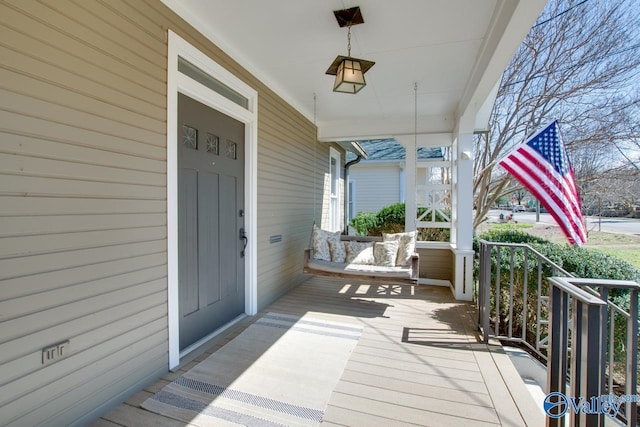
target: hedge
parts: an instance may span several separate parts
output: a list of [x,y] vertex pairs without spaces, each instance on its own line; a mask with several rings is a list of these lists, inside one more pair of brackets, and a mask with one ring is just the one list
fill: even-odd
[[[379,236],[383,233],[396,233],[405,231],[405,224],[406,208],[404,203],[397,203],[392,205],[386,206],[376,213],[359,213],[351,220],[350,225],[355,228],[359,235]],[[450,230],[442,228],[423,228],[418,230],[418,240],[425,241],[444,241],[448,242],[450,239]],[[445,221],[441,215],[436,214],[436,221]],[[419,215],[425,212],[425,208],[419,208],[418,213]]]
[[[527,244],[559,266],[577,277],[587,278],[640,281],[640,270],[629,263],[614,256],[586,248],[564,244],[557,244],[522,231],[510,229],[508,230],[493,230],[485,232],[474,238],[474,248],[476,252],[476,258],[474,263],[475,277],[479,277],[479,239],[499,243],[512,243]],[[511,264],[514,268],[514,312],[519,314],[514,319],[516,330],[525,320],[527,325],[527,341],[535,347],[535,312],[537,284],[533,279],[536,275],[537,264],[530,259],[528,263],[528,281],[527,286],[529,298],[527,310],[524,310],[522,297],[524,286],[524,258],[523,251],[514,251],[512,257],[509,248],[502,248],[500,260],[501,294],[501,302],[511,298],[508,292]],[[621,316],[617,314],[614,332],[616,338],[615,355],[616,362],[624,360],[626,326]],[[628,291],[619,289],[610,291],[611,300],[624,309],[628,309]],[[494,249],[491,256],[492,274],[491,282],[495,283],[498,251]],[[499,314],[501,325],[506,325],[508,304],[503,304]],[[543,272],[545,278],[553,274],[550,268],[545,266]],[[548,282],[543,278],[543,294],[548,294]],[[527,313],[527,320],[522,317],[522,313]],[[492,312],[495,309],[492,295]]]

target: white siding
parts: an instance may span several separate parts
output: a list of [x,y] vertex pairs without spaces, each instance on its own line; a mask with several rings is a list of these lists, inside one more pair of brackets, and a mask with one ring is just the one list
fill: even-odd
[[355,182],[355,213],[364,212],[370,212],[374,213],[378,211],[383,207],[400,202],[401,202],[400,189],[401,170],[398,163],[369,163],[361,162],[350,167],[349,171],[350,179]]

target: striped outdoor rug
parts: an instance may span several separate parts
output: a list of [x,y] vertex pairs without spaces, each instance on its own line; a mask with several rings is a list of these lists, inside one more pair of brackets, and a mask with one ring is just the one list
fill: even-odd
[[362,332],[362,327],[333,322],[305,316],[301,318],[284,314],[268,313],[258,320],[229,343],[144,402],[142,408],[200,426],[242,425],[253,426],[314,426],[321,422],[330,397]]

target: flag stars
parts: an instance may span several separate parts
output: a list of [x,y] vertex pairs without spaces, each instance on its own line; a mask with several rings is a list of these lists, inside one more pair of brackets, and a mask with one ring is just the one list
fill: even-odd
[[563,149],[556,131],[553,126],[551,126],[543,131],[536,137],[531,139],[527,144],[530,146],[542,155],[553,167],[556,171],[562,175],[567,174],[569,170],[567,161],[566,160],[566,154]]

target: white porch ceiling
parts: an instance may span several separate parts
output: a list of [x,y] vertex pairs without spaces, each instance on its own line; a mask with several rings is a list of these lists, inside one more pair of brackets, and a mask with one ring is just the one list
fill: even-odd
[[[545,5],[546,0],[301,0],[161,0],[311,120],[314,120],[314,93],[316,97],[316,117],[320,140],[390,137],[414,132],[414,82],[418,85],[418,131],[422,134],[444,134],[454,132],[459,116],[468,115],[476,128],[484,128],[493,102],[492,93],[509,59]],[[333,76],[326,75],[325,71],[337,55],[347,55],[347,29],[338,26],[332,11],[360,5],[365,23],[352,27],[352,56],[375,61],[374,67],[366,74],[367,86],[356,95],[332,92]]]

